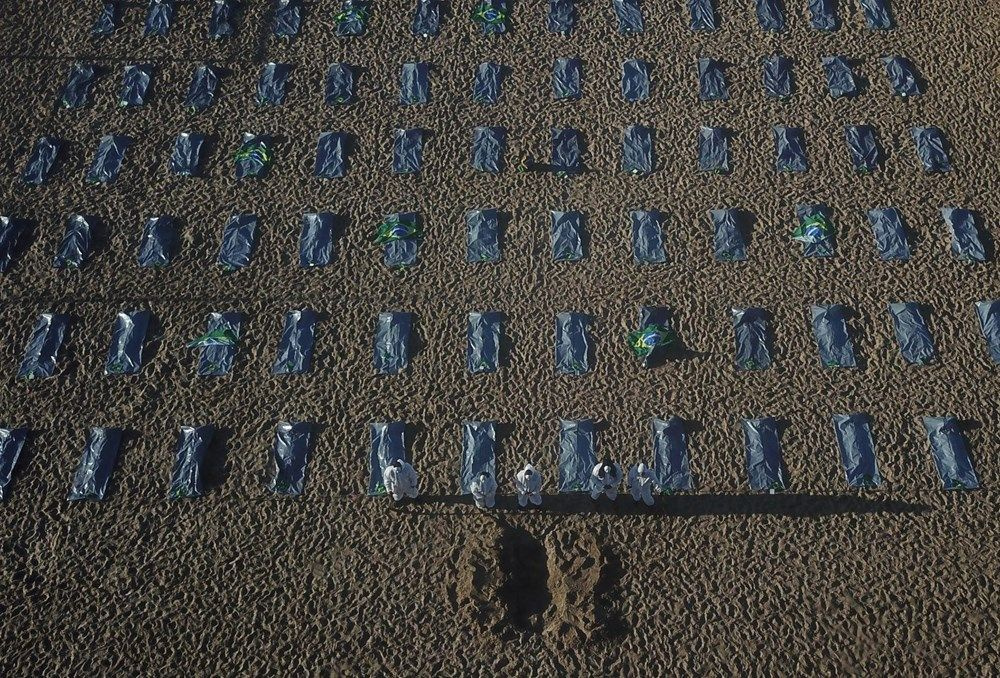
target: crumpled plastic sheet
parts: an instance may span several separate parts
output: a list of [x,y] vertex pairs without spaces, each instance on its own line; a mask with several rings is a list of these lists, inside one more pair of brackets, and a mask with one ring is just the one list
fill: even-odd
[[855,96],[858,92],[858,88],[854,72],[850,64],[843,56],[829,56],[820,58],[826,77],[828,89],[832,98],[849,97]]
[[14,469],[22,451],[28,435],[28,428],[0,428],[0,502],[8,498]]
[[131,139],[123,136],[109,134],[101,138],[90,167],[86,175],[86,181],[93,183],[113,183],[119,175],[126,151],[131,144]]
[[724,101],[729,99],[729,93],[723,63],[717,60],[709,58],[698,58],[699,86],[699,96],[702,101]]
[[[665,307],[640,306],[638,316],[638,328],[644,328],[651,324],[660,326],[672,332],[673,328],[670,309]],[[670,347],[658,346],[652,349],[643,359],[642,363],[644,368],[652,368],[662,365],[666,359]]]
[[654,164],[652,129],[641,125],[631,125],[624,131],[622,166],[623,171],[636,175],[648,175],[652,173]]
[[837,12],[837,5],[836,0],[809,0],[808,6],[810,14],[810,25],[813,29],[823,31],[834,31],[839,28],[840,22]]
[[883,482],[878,469],[871,432],[870,418],[866,413],[832,414],[832,420],[837,440],[840,457],[845,473],[848,486],[854,488],[867,488],[880,486]]
[[278,346],[276,357],[272,366],[272,374],[303,374],[311,371],[315,326],[317,319],[316,313],[308,309],[288,311],[285,316],[284,325]]
[[145,224],[137,258],[139,266],[145,268],[164,268],[170,264],[177,251],[179,244],[178,226],[172,217],[164,215],[148,219]]
[[910,129],[911,136],[919,159],[925,172],[948,172],[952,169],[948,154],[948,143],[941,130],[934,126],[917,126]]
[[565,262],[578,261],[585,257],[584,237],[584,215],[577,211],[550,211],[551,235],[550,239],[553,261]]
[[185,107],[189,108],[196,112],[207,109],[214,101],[219,79],[217,71],[211,65],[203,64],[195,68],[185,99]]
[[57,160],[62,144],[60,140],[52,136],[43,136],[38,138],[21,176],[24,183],[32,185],[42,185],[47,181]]
[[982,333],[987,345],[988,351],[994,362],[1000,363],[1000,300],[983,300],[975,303],[976,311]]
[[649,98],[651,85],[649,64],[645,61],[634,59],[623,61],[621,87],[623,97],[630,102],[639,102]]
[[276,0],[272,26],[272,31],[275,36],[281,38],[292,38],[297,36],[301,30],[302,10],[302,0]]
[[216,40],[229,38],[235,35],[238,6],[235,0],[213,0],[212,10],[209,23],[208,34],[209,38]]
[[251,214],[235,214],[230,216],[224,229],[217,263],[226,270],[233,271],[249,266],[258,240],[258,227],[256,215]]
[[409,461],[409,455],[406,437],[406,424],[400,421],[378,422],[370,424],[370,433],[371,445],[369,459],[370,472],[367,492],[369,496],[378,496],[387,493],[383,484],[384,470],[396,460]]
[[767,320],[767,313],[764,309],[756,308],[731,308],[731,317],[734,328],[736,353],[735,358],[735,363],[738,369],[747,371],[768,369],[772,361],[770,347],[771,338]]
[[779,32],[783,31],[785,27],[785,20],[784,9],[781,0],[755,0],[756,8],[756,15],[760,28],[766,31]]
[[694,489],[694,480],[691,472],[687,439],[684,421],[675,415],[665,420],[654,418],[650,419],[652,438],[652,450],[653,454],[652,469],[656,483],[663,492],[689,491]]
[[438,35],[440,27],[441,4],[440,0],[416,0],[416,5],[414,15],[411,24],[411,31],[413,35],[429,37],[433,37]]
[[395,129],[393,135],[393,172],[397,174],[406,174],[419,172],[421,168],[424,133],[422,129]]
[[144,30],[144,36],[166,37],[169,33],[174,13],[174,0],[150,0],[148,7]]
[[19,379],[39,379],[52,377],[55,372],[59,351],[62,345],[69,322],[69,318],[66,314],[50,313],[42,313],[38,317],[33,328],[17,375]]
[[718,24],[713,0],[689,0],[688,4],[690,16],[690,29],[696,31],[714,31],[718,29]]
[[720,261],[742,261],[747,259],[744,232],[746,228],[745,216],[740,210],[732,208],[714,209],[709,212],[713,224],[714,234],[714,246],[715,258]]
[[336,33],[338,37],[342,37],[359,36],[364,34],[367,22],[367,14],[370,7],[369,3],[361,0],[343,0],[341,4],[341,12],[355,12],[352,18],[337,23]]
[[380,374],[396,374],[405,370],[409,366],[411,336],[413,321],[412,313],[402,312],[383,312],[378,315],[376,327],[374,346],[374,367]]
[[497,312],[490,311],[482,313],[470,312],[468,316],[467,335],[467,369],[471,374],[497,372],[500,367],[501,334],[503,315]]
[[174,459],[168,492],[168,499],[196,498],[204,495],[204,471],[203,467],[206,454],[215,434],[215,427],[211,425],[195,426],[181,426],[178,432]]
[[872,228],[880,258],[885,261],[892,260],[908,260],[910,256],[910,249],[905,228],[900,211],[894,207],[888,207],[868,210],[867,216]]
[[316,156],[314,168],[314,176],[325,178],[341,178],[346,176],[348,170],[347,159],[347,153],[348,139],[345,133],[337,131],[327,131],[320,134],[318,139]]
[[895,94],[903,97],[916,96],[922,93],[921,81],[912,62],[908,59],[898,56],[887,56],[882,59],[891,88]]
[[893,28],[893,21],[887,0],[859,0],[868,28],[875,30],[889,30]]
[[331,263],[333,256],[333,242],[336,217],[333,213],[323,212],[319,213],[307,213],[302,216],[299,251],[299,265],[303,268],[323,267]]
[[[256,155],[252,155],[242,158],[237,157],[235,161],[235,176],[237,180],[248,178],[262,178],[266,176],[269,170],[270,162],[265,162],[263,158]],[[238,153],[251,149],[261,144],[270,151],[271,143],[271,137],[264,135],[258,135],[244,132]]]
[[16,260],[22,253],[27,243],[30,228],[28,222],[21,219],[4,216],[0,216],[0,273],[4,273],[9,270]]
[[775,419],[769,417],[742,420],[746,457],[746,467],[750,488],[755,491],[782,491],[786,489],[786,473],[784,463],[782,459],[778,424]]
[[643,31],[643,23],[644,23],[639,0],[612,0],[613,7],[618,23],[618,29],[621,34],[640,33]]
[[[383,261],[385,265],[390,267],[411,266],[417,264],[419,249],[419,240],[414,237],[402,240],[394,240],[385,244],[383,251]],[[386,217],[406,223],[412,223],[421,226],[421,215],[413,212],[391,214]]]
[[571,128],[561,128],[557,127],[551,129],[551,166],[555,172],[565,174],[577,174],[583,171],[582,159],[583,149],[582,135],[578,130]]
[[574,99],[579,99],[581,95],[582,62],[576,58],[556,58],[553,63],[552,72],[552,85],[553,95],[557,100]]
[[630,214],[632,237],[633,256],[636,263],[643,264],[660,264],[668,262],[663,239],[662,215],[658,211],[632,210]]
[[205,141],[205,136],[201,134],[184,132],[177,135],[170,160],[170,169],[173,174],[185,176],[200,176],[201,164],[201,155]]
[[287,82],[292,68],[288,64],[269,62],[262,67],[257,86],[257,105],[282,105],[285,99]]
[[430,67],[428,63],[405,63],[401,66],[400,89],[400,105],[410,105],[425,104],[430,101],[430,84],[429,77]]
[[830,208],[824,204],[807,204],[798,204],[795,209],[796,217],[800,224],[811,217],[818,215],[822,215],[830,226],[830,231],[823,240],[813,243],[803,243],[803,256],[810,258],[826,258],[831,257],[835,254],[836,244],[836,238],[834,224]]
[[503,158],[506,142],[506,134],[504,129],[499,127],[481,127],[474,128],[472,150],[472,166],[475,170],[495,174],[501,171],[503,163]]
[[[199,347],[199,353],[197,373],[200,377],[223,376],[230,374],[234,364],[238,348],[239,347],[221,344]],[[243,320],[243,314],[236,312],[210,312],[206,324],[206,333],[211,333],[226,330],[239,339]]]
[[573,312],[561,312],[556,315],[555,358],[556,370],[562,374],[579,375],[587,372],[590,368],[590,347],[587,335],[587,329],[591,319],[584,314]]
[[506,0],[477,0],[475,7],[478,8],[483,7],[500,13],[505,17],[503,21],[486,22],[482,21],[478,22],[479,23],[482,35],[487,36],[504,34],[508,29],[508,24],[506,20],[510,15]]
[[64,107],[70,109],[78,109],[87,106],[90,102],[90,96],[92,87],[97,78],[97,69],[93,64],[76,62],[71,65],[67,81],[62,91],[61,102]]
[[730,173],[728,140],[729,136],[727,129],[719,127],[709,127],[701,126],[699,134],[699,169],[703,172]]
[[790,97],[794,90],[794,84],[791,58],[779,54],[775,54],[766,58],[763,62],[763,88],[767,96],[781,99]]
[[919,305],[915,303],[890,303],[888,308],[893,324],[895,335],[900,348],[901,355],[910,364],[922,365],[927,364],[933,360],[936,355],[928,326]]
[[118,312],[113,322],[111,336],[111,340],[105,365],[105,375],[129,375],[138,373],[142,367],[143,353],[151,320],[151,312],[142,310],[127,312]]
[[574,4],[574,0],[548,0],[547,31],[564,35],[569,35],[572,31],[575,25],[576,15]]
[[940,212],[952,236],[951,245],[951,254],[960,261],[969,262],[986,262],[986,252],[979,233],[977,215],[971,211],[966,209],[950,207],[943,207]]
[[276,494],[286,496],[300,496],[304,490],[307,463],[312,444],[313,424],[306,422],[289,422],[281,421],[277,426],[266,473],[265,486],[268,490]]
[[826,367],[857,367],[852,341],[848,333],[846,321],[846,309],[841,305],[812,305],[811,310],[813,334],[817,344],[821,362]]
[[845,129],[845,139],[853,165],[856,171],[863,173],[875,172],[878,168],[881,160],[881,154],[874,128],[867,125],[847,125]]
[[68,501],[91,500],[103,500],[106,495],[110,479],[118,459],[124,431],[120,428],[106,427],[96,427],[88,430],[84,450],[74,474],[67,497]]
[[943,417],[923,417],[923,424],[928,437],[934,464],[945,489],[978,489],[979,481],[970,459],[965,439],[961,432],[959,423],[953,415]]
[[473,481],[482,473],[486,473],[496,480],[496,434],[494,422],[488,421],[481,422],[471,421],[465,421],[462,425],[463,446],[459,477],[459,483],[461,494],[470,494]]
[[95,230],[99,222],[95,217],[86,215],[74,214],[68,218],[63,236],[53,260],[53,268],[60,269],[79,269],[83,267],[90,256]]
[[91,35],[95,37],[107,37],[113,34],[118,25],[120,18],[120,14],[118,0],[105,0],[101,4],[101,8],[91,29]]
[[330,106],[347,104],[353,102],[355,98],[355,70],[352,65],[345,63],[332,63],[328,70],[326,80],[325,103]]
[[776,125],[772,127],[775,146],[776,159],[775,166],[777,171],[804,172],[808,170],[808,164],[805,147],[805,140],[802,128]]
[[499,101],[501,90],[502,67],[499,63],[485,62],[478,65],[473,86],[473,100],[482,105],[494,105]]
[[595,444],[596,432],[592,421],[588,420],[577,421],[560,419],[559,448],[559,477],[558,492],[565,493],[588,492],[591,486],[591,475],[594,467],[597,463]]
[[500,248],[500,223],[499,214],[496,209],[474,209],[466,213],[467,235],[467,261],[472,263],[499,262],[501,257]]

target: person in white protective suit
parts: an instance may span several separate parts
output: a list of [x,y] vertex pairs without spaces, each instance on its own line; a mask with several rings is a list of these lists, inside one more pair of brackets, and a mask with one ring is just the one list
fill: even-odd
[[619,486],[622,480],[622,470],[618,464],[606,458],[605,460],[595,465],[592,471],[591,484],[591,495],[592,499],[597,500],[602,494],[607,496],[610,500],[614,501],[617,496]]
[[527,506],[529,502],[533,505],[537,506],[541,504],[541,498],[540,491],[542,483],[541,475],[537,471],[531,464],[527,464],[524,468],[515,475],[515,487],[519,506],[523,508]]
[[396,460],[383,471],[383,482],[387,492],[392,495],[393,499],[398,502],[405,497],[415,499],[418,495],[418,477],[414,468],[404,460]]
[[495,504],[495,496],[497,488],[497,484],[494,478],[488,472],[482,472],[471,481],[470,486],[470,490],[476,505],[479,509],[486,508],[493,508]]
[[641,462],[630,467],[627,477],[627,486],[634,500],[637,502],[641,501],[648,506],[652,506],[654,503],[653,493],[654,483],[653,473]]

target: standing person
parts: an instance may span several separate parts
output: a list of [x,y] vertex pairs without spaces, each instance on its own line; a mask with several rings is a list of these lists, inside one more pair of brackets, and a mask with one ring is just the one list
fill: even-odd
[[610,500],[614,501],[617,496],[619,486],[622,480],[622,471],[619,465],[606,457],[604,460],[593,467],[591,481],[592,487],[590,492],[592,499],[597,500],[602,494],[607,496]]
[[418,495],[418,477],[414,468],[404,460],[398,459],[383,470],[383,483],[388,493],[392,495],[393,499],[398,502],[405,497],[415,499]]
[[527,464],[524,468],[515,475],[515,487],[517,494],[519,506],[523,508],[527,506],[529,501],[533,505],[538,507],[541,503],[541,498],[540,491],[542,483],[541,475],[537,472],[531,464]]
[[479,509],[486,508],[493,508],[495,504],[495,495],[497,488],[497,483],[488,472],[482,472],[474,479],[470,485],[470,490],[476,505]]
[[646,505],[651,507],[654,503],[653,492],[654,482],[653,475],[645,465],[641,462],[630,467],[627,477],[627,486],[635,502],[641,501]]

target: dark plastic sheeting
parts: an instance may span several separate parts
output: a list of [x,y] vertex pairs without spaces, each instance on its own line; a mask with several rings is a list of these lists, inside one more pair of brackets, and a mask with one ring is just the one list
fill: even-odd
[[42,136],[37,141],[22,173],[22,182],[33,185],[41,185],[46,182],[56,162],[61,145],[60,141],[54,137],[48,136]]
[[[419,248],[419,238],[408,238],[401,240],[393,240],[384,244],[383,255],[383,261],[386,266],[393,267],[411,266],[417,264]],[[421,216],[416,213],[407,212],[388,215],[387,218],[404,223],[413,223],[419,227],[421,223]]]
[[910,250],[905,227],[899,210],[894,207],[870,209],[867,214],[875,238],[878,251],[882,260],[908,260],[910,256]]
[[[643,329],[650,325],[659,325],[669,332],[673,331],[669,308],[663,307],[639,306],[638,328]],[[654,347],[642,360],[643,367],[650,368],[660,365],[664,360],[669,347],[660,345]]]
[[687,437],[683,420],[674,415],[665,420],[654,418],[651,421],[653,456],[653,473],[657,484],[663,492],[689,491],[694,489],[694,482],[690,467]]
[[354,67],[346,63],[334,63],[329,67],[326,78],[325,104],[330,105],[342,105],[352,102],[355,97],[355,80]]
[[473,88],[473,100],[477,103],[484,105],[494,105],[499,101],[501,89],[502,66],[491,62],[483,62],[477,68]]
[[224,229],[217,262],[224,270],[233,271],[243,268],[249,265],[255,250],[258,238],[257,216],[250,214],[231,215]]
[[301,0],[276,0],[276,4],[272,26],[272,31],[275,36],[281,38],[291,38],[297,36],[301,30],[302,10],[302,4]]
[[698,63],[699,85],[699,96],[702,101],[724,101],[729,99],[729,93],[723,63],[712,58],[699,58]]
[[936,357],[932,339],[923,314],[918,304],[914,303],[889,303],[889,313],[892,319],[896,337],[902,356],[908,363],[922,365],[930,362]]
[[981,330],[987,345],[990,355],[995,362],[1000,363],[1000,300],[986,300],[975,303],[977,315],[979,319]]
[[789,57],[776,54],[766,58],[763,62],[763,86],[766,95],[773,98],[788,98],[793,94],[794,88],[792,61]]
[[53,267],[57,269],[79,269],[83,267],[90,255],[97,219],[91,216],[75,214],[68,218],[64,234],[53,260]]
[[828,89],[832,98],[855,96],[858,92],[856,80],[853,70],[847,60],[842,56],[821,57],[821,62],[826,76]]
[[87,181],[93,183],[113,183],[117,178],[123,162],[126,151],[131,144],[131,140],[127,137],[115,135],[105,135],[100,141],[91,165],[86,176]]
[[333,131],[320,133],[318,141],[314,170],[314,176],[325,178],[340,178],[345,176],[348,170],[347,159],[347,134]]
[[[235,175],[237,180],[245,178],[263,178],[269,170],[273,157],[270,150],[271,138],[265,135],[257,135],[250,133],[243,133],[242,141],[235,160]],[[260,153],[260,147],[266,150],[266,156]]]
[[728,138],[730,137],[726,129],[719,127],[709,127],[701,126],[699,134],[699,169],[703,172],[730,173]]
[[502,314],[495,312],[472,312],[468,315],[467,338],[467,368],[470,373],[490,373],[498,371],[500,364],[500,350],[502,319]]
[[870,426],[870,418],[865,413],[853,413],[849,414],[833,414],[832,419],[842,464],[844,468],[848,486],[854,488],[868,488],[880,486],[883,482],[878,470]]
[[845,129],[845,139],[855,170],[861,173],[869,173],[878,169],[881,159],[881,155],[874,128],[867,125],[847,125]]
[[396,129],[394,133],[393,152],[393,172],[400,174],[416,173],[421,169],[424,134],[422,129]]
[[144,36],[166,37],[169,33],[174,13],[174,0],[150,0],[147,13],[144,30]]
[[562,212],[553,210],[550,214],[551,226],[551,250],[554,261],[578,261],[585,257],[583,215],[577,211]]
[[812,216],[822,215],[830,226],[830,231],[825,238],[817,242],[809,243],[803,243],[803,255],[810,258],[826,258],[831,257],[835,254],[836,244],[835,229],[830,208],[823,204],[800,204],[796,206],[796,217],[800,225]]
[[175,142],[170,161],[170,169],[174,174],[186,176],[199,176],[201,167],[201,155],[205,140],[205,135],[184,132],[178,135]]
[[411,32],[415,35],[430,37],[438,35],[440,28],[441,3],[440,0],[416,0],[416,6],[411,26]]
[[623,171],[636,175],[647,175],[652,174],[654,163],[652,129],[639,125],[631,125],[624,131],[622,167]]
[[97,78],[97,70],[92,64],[84,63],[75,63],[71,65],[67,82],[62,91],[61,103],[65,108],[76,109],[89,105],[91,89]]
[[406,369],[409,365],[411,336],[413,317],[411,313],[401,312],[382,312],[377,319],[374,347],[374,365],[377,371],[382,374],[396,374]]
[[67,499],[71,501],[84,500],[104,500],[111,476],[117,462],[123,437],[123,429],[106,427],[97,427],[88,430],[84,450],[74,474]]
[[471,494],[471,483],[482,473],[486,473],[496,480],[496,435],[494,422],[481,422],[467,421],[462,424],[463,436],[463,447],[459,478],[460,489],[462,494]]
[[235,35],[238,6],[235,0],[213,0],[213,5],[209,25],[208,34],[209,38],[217,40],[231,37]]
[[735,361],[737,367],[742,370],[759,370],[766,369],[771,366],[770,335],[767,319],[767,312],[759,308],[731,308],[731,314],[735,335],[735,346],[736,350]]
[[142,366],[143,352],[152,315],[147,311],[118,312],[112,326],[111,340],[104,370],[106,375],[118,375],[135,374],[139,372]]
[[312,424],[305,422],[281,422],[277,425],[266,475],[265,487],[273,493],[286,496],[300,496],[304,490],[306,468],[312,442]]
[[308,309],[290,311],[286,314],[282,333],[280,338],[276,357],[272,367],[272,374],[304,374],[311,370],[315,326],[317,319],[316,314]]
[[848,333],[846,321],[846,309],[840,305],[814,306],[811,309],[813,333],[818,347],[821,363],[826,367],[856,367],[853,345]]
[[337,25],[336,33],[339,37],[360,36],[365,32],[369,10],[369,3],[361,0],[344,0],[341,4],[340,12],[336,15]]
[[68,316],[63,314],[41,313],[37,319],[26,347],[24,355],[18,371],[18,379],[35,379],[48,378],[54,375],[59,351],[61,347],[69,321]]
[[21,254],[27,243],[29,228],[27,222],[20,219],[4,216],[0,216],[0,273],[4,273],[9,270],[15,261]]
[[834,31],[839,28],[840,22],[837,12],[837,5],[836,0],[809,0],[808,4],[810,15],[810,25],[813,29],[823,31]]
[[[233,367],[238,347],[221,343],[216,343],[211,345],[203,346],[199,349],[198,375],[203,377],[216,376],[224,376],[230,373]],[[206,333],[227,331],[239,339],[243,318],[242,313],[232,312],[221,313],[213,312],[208,315],[206,326]]]
[[623,34],[635,33],[639,33],[643,31],[643,18],[640,5],[639,0],[612,0],[614,11],[617,19],[619,32]]
[[582,62],[576,58],[558,58],[553,61],[552,74],[552,84],[553,96],[557,99],[579,99],[581,95]]
[[662,225],[662,215],[656,211],[634,210],[630,212],[632,236],[633,256],[636,263],[645,264],[660,264],[668,262],[663,240]]
[[472,166],[476,170],[495,174],[501,172],[506,140],[506,134],[503,128],[497,127],[476,127],[473,134],[472,155]]
[[430,101],[429,63],[404,63],[401,68],[400,89],[400,104],[407,105],[425,104]]
[[256,98],[259,105],[282,105],[285,99],[287,82],[291,71],[291,65],[269,62],[262,67],[261,73],[258,81]]
[[139,266],[143,268],[164,268],[170,264],[178,249],[179,243],[178,227],[171,216],[159,216],[148,219],[145,224],[137,258]]
[[775,165],[777,171],[804,172],[809,168],[806,154],[804,133],[801,128],[776,125],[772,128],[775,145],[776,160]]
[[935,466],[942,481],[944,489],[975,489],[979,487],[979,481],[970,460],[965,439],[960,430],[959,423],[953,416],[944,417],[923,417],[923,424],[928,437]]
[[119,22],[119,13],[117,0],[105,0],[102,4],[99,12],[91,29],[91,35],[97,37],[107,37],[113,34]]
[[209,65],[200,65],[195,68],[185,99],[185,106],[195,112],[205,110],[213,103],[218,85],[219,77],[214,68]]
[[718,24],[713,0],[689,0],[688,4],[690,15],[690,29],[696,31],[714,31],[718,29]]
[[555,365],[558,372],[571,375],[580,375],[590,370],[590,349],[586,331],[590,321],[587,315],[573,312],[561,312],[556,315],[555,358]]
[[305,213],[302,218],[299,251],[299,265],[303,268],[323,267],[331,263],[333,256],[333,244],[334,230],[336,218],[334,213]]
[[741,211],[731,208],[710,210],[709,214],[713,222],[714,234],[714,246],[715,258],[720,261],[744,261],[747,257],[744,233],[745,227],[745,217]]
[[784,9],[781,0],[755,0],[756,8],[756,14],[759,25],[764,31],[782,32],[785,27],[785,22]]
[[868,27],[874,30],[890,30],[893,26],[893,20],[889,8],[887,0],[860,0],[860,4]]
[[948,143],[940,129],[932,126],[912,127],[910,132],[918,156],[926,172],[947,172],[952,170],[948,154]]
[[958,208],[946,207],[941,209],[942,216],[946,223],[952,236],[951,245],[951,253],[957,260],[969,262],[986,262],[986,252],[980,237],[976,215],[970,210]]
[[631,59],[623,62],[621,88],[623,97],[630,102],[636,102],[645,100],[649,98],[651,86],[649,64],[643,60]]
[[785,470],[782,458],[777,421],[769,417],[743,420],[742,424],[746,453],[746,467],[750,488],[755,491],[782,491],[786,489]]
[[563,493],[588,492],[591,485],[591,475],[597,462],[595,443],[596,434],[593,423],[589,420],[574,421],[560,419],[559,452],[559,479],[558,492]]
[[904,97],[920,95],[922,93],[920,79],[912,62],[908,59],[898,56],[882,57],[888,79],[895,94]]
[[370,425],[371,446],[369,458],[370,472],[368,487],[368,496],[377,496],[387,493],[383,484],[384,470],[396,460],[408,461],[409,456],[406,443],[406,425],[402,422],[397,421],[385,423],[374,423]]
[[548,4],[547,25],[547,31],[567,35],[573,30],[575,24],[576,16],[574,4],[574,0],[549,0]]
[[205,456],[215,434],[215,427],[210,425],[196,427],[182,426],[178,431],[174,462],[172,470],[168,495],[168,499],[196,498],[204,494],[203,467]]
[[[473,16],[473,20],[480,26],[483,35],[499,35],[505,33],[508,29],[507,19],[510,15],[506,0],[482,0],[476,4]],[[484,20],[485,16],[496,17],[490,20]]]
[[551,166],[558,173],[567,175],[580,173],[583,169],[582,163],[583,145],[582,136],[579,131],[571,128],[552,128],[551,135]]
[[7,500],[9,493],[9,489],[12,478],[13,472],[27,438],[28,430],[24,428],[8,429],[0,427],[0,501]]
[[493,209],[478,209],[469,211],[466,215],[467,233],[467,262],[474,263],[498,262],[500,258],[500,222],[498,210]]

